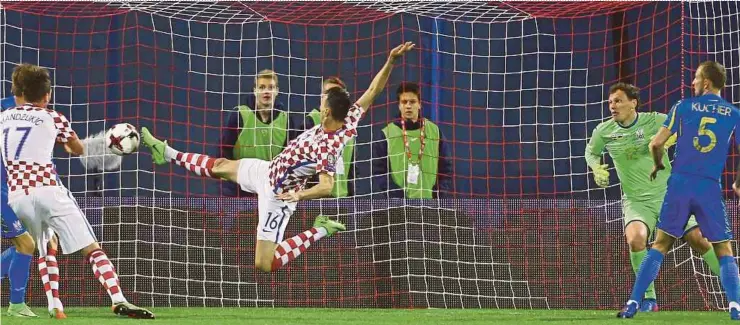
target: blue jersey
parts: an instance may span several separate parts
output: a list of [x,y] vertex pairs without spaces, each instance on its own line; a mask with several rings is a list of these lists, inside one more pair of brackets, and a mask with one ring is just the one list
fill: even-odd
[[736,141],[740,145],[740,110],[719,96],[712,94],[708,94],[697,97],[680,101],[673,106],[664,124],[671,132],[678,134],[672,172],[709,178],[719,181],[729,153],[730,138],[734,130]]

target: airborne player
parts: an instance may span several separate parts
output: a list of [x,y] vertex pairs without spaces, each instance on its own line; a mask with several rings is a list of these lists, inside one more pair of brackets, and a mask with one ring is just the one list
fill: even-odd
[[[272,272],[299,256],[315,241],[345,229],[344,225],[321,215],[317,218],[312,228],[287,240],[283,240],[285,230],[299,200],[308,200],[330,196],[333,188],[336,165],[342,163],[342,152],[346,144],[357,135],[357,126],[364,113],[385,87],[396,60],[414,48],[414,44],[407,42],[392,49],[386,62],[365,93],[352,105],[347,91],[340,87],[334,87],[323,91],[321,105],[321,123],[303,133],[295,139],[277,156],[270,161],[251,159],[230,160],[225,158],[214,158],[198,154],[180,152],[170,147],[167,143],[154,138],[146,128],[142,128],[142,141],[151,151],[155,164],[173,163],[183,167],[198,175],[222,179],[239,184],[243,190],[257,194],[259,221],[257,227],[257,237],[255,261],[256,268],[265,272]],[[320,183],[308,189],[304,188],[307,181],[318,173]]]

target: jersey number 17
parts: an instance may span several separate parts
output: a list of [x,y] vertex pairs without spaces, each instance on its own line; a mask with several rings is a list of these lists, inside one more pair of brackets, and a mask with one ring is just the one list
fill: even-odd
[[[15,151],[14,160],[18,160],[23,149],[23,147],[28,137],[32,127],[16,127],[14,131],[22,133],[21,138],[19,142]],[[9,159],[8,141],[9,135],[11,132],[11,128],[6,128],[3,130],[4,136],[4,155],[5,159]]]

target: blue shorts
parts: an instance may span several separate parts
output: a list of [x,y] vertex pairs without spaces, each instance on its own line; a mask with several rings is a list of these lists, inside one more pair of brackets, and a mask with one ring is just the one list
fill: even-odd
[[682,237],[684,233],[684,228],[692,214],[696,216],[696,220],[703,235],[710,242],[721,242],[731,240],[733,236],[722,195],[721,185],[717,180],[677,173],[673,173],[668,180],[667,190],[660,213],[657,228],[676,238]]
[[26,232],[26,230],[22,222],[20,221],[15,213],[8,204],[7,185],[3,182],[0,188],[0,212],[2,219],[2,238],[11,239],[19,236]]

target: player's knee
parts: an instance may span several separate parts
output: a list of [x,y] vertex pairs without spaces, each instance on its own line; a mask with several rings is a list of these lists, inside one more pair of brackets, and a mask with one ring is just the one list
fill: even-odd
[[694,229],[685,234],[684,239],[695,251],[702,255],[710,249],[711,245],[703,236],[698,228],[694,228]]
[[83,257],[87,258],[93,251],[101,249],[99,244],[96,242],[93,243],[87,246],[80,251]]
[[666,254],[668,251],[673,245],[675,241],[676,240],[672,237],[668,235],[661,232],[660,232],[656,238],[655,242],[653,243],[651,248],[656,250],[664,254]]
[[627,236],[627,243],[631,252],[638,252],[643,250],[646,249],[647,245],[647,240],[646,236],[637,235]]
[[625,228],[625,235],[627,243],[629,247],[631,252],[638,252],[644,250],[647,246],[648,233],[648,229],[646,225],[642,222],[638,221],[632,221],[634,222],[629,222]]
[[17,252],[27,255],[33,255],[35,251],[35,242],[33,238],[28,233],[24,233],[24,234],[15,238],[14,243]]
[[725,256],[733,256],[732,246],[730,241],[722,241],[724,242],[712,243],[716,256],[719,258]]
[[58,237],[55,235],[54,235],[49,242],[48,249],[58,250]]
[[257,257],[255,259],[255,268],[259,270],[267,273],[272,272],[272,260],[269,260],[265,258],[261,258]]

